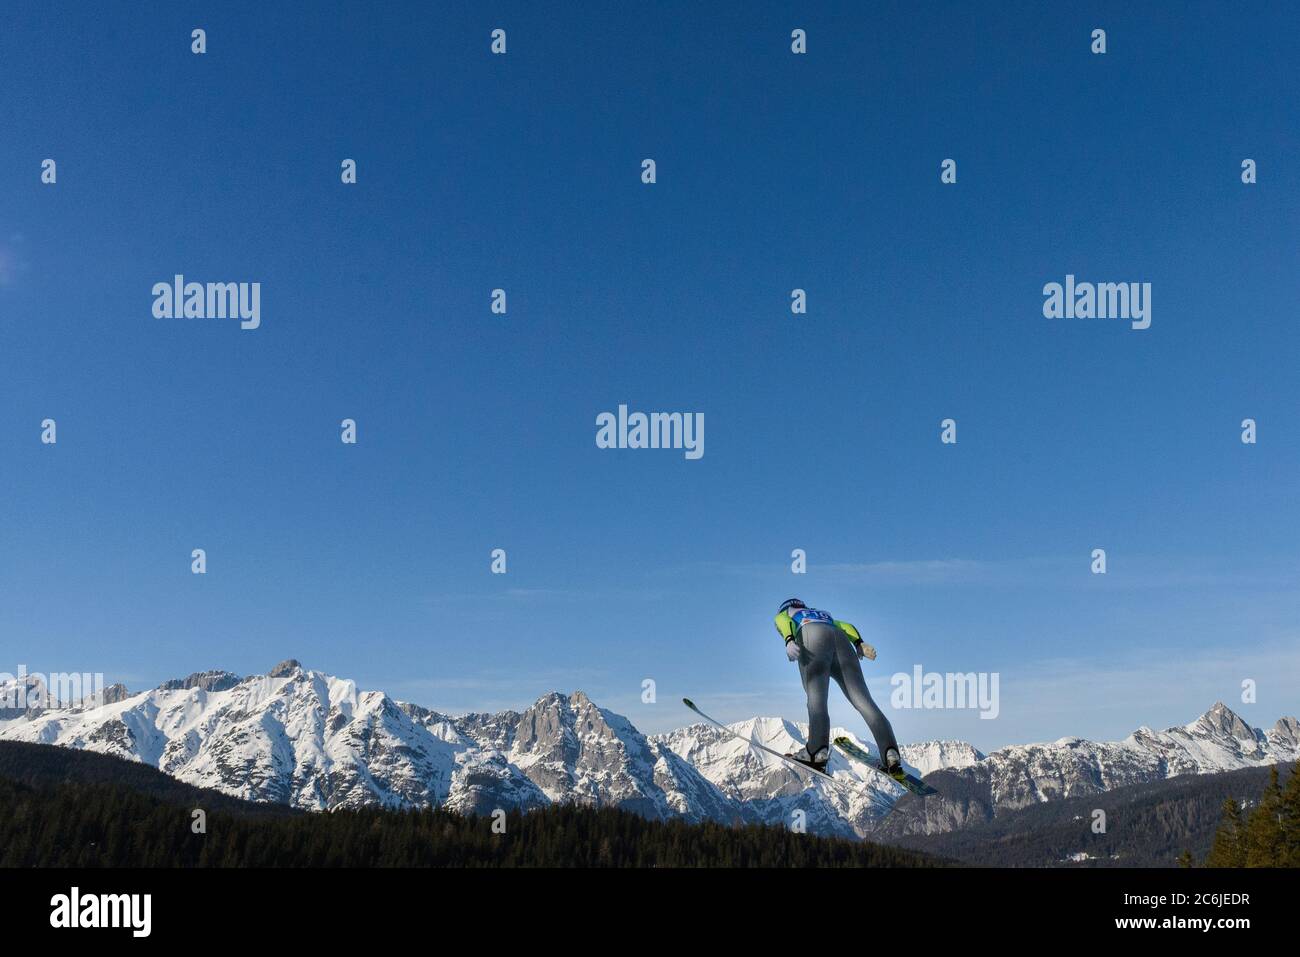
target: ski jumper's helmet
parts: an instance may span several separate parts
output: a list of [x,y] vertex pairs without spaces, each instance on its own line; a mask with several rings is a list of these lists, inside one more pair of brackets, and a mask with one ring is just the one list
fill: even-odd
[[803,601],[797,598],[791,598],[783,602],[778,610],[778,614],[785,612],[792,608],[805,608],[806,606]]

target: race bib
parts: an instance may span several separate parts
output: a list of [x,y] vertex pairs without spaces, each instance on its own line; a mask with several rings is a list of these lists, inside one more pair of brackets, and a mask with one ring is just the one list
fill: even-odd
[[833,617],[822,610],[808,608],[794,610],[791,616],[797,630],[807,623],[816,623],[833,624]]

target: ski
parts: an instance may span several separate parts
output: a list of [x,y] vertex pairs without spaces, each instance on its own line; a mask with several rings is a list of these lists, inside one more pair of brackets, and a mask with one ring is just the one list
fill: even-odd
[[683,703],[689,708],[708,722],[733,737],[782,760],[797,769],[809,772],[816,777],[838,783],[842,783],[827,773],[820,771],[794,759],[789,756],[743,736],[716,719],[708,715],[698,708],[692,700],[683,697]]
[[847,755],[855,759],[891,779],[910,792],[922,797],[939,793],[935,789],[913,775],[901,769],[897,775],[888,773],[872,758],[870,754],[848,738],[842,736],[834,739],[834,744]]

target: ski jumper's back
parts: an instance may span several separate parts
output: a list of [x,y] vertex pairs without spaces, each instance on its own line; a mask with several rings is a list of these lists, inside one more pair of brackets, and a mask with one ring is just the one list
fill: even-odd
[[855,645],[861,642],[862,638],[855,626],[848,622],[834,619],[827,611],[806,607],[779,612],[775,618],[775,625],[783,640],[798,639],[800,631],[805,624],[813,623],[830,625],[843,631]]

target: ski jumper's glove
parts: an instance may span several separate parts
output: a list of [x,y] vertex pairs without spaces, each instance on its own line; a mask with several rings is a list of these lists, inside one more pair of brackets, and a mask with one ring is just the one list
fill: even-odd
[[786,653],[789,660],[794,662],[799,660],[801,650],[797,642],[792,638],[786,641]]

